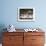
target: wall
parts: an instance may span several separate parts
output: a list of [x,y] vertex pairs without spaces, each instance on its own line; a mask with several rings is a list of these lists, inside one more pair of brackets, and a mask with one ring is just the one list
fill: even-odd
[[[6,26],[10,24],[12,24],[17,28],[24,28],[35,27],[39,27],[39,25],[42,27],[46,28],[46,7],[45,3],[46,5],[46,0],[1,0],[1,9],[0,22],[0,26],[2,24]],[[18,22],[17,19],[17,8],[19,7],[34,7],[36,11],[35,14],[36,12],[36,20],[33,22]]]

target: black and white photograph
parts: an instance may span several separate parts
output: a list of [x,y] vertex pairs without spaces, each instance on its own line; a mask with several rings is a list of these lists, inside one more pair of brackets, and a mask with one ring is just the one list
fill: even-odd
[[34,21],[35,17],[35,9],[33,8],[18,8],[18,20],[21,21]]

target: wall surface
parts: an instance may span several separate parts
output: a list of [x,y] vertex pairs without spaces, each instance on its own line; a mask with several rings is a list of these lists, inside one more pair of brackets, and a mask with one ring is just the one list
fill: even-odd
[[[23,28],[21,29],[26,28],[35,28],[39,27],[43,29],[44,29],[45,33],[46,31],[46,0],[0,0],[0,30],[1,32],[3,28],[9,26],[7,25],[12,24],[17,28]],[[36,20],[33,22],[18,22],[17,19],[17,8],[20,7],[31,7],[35,8],[35,12],[36,10],[35,14],[36,18],[35,16]]]

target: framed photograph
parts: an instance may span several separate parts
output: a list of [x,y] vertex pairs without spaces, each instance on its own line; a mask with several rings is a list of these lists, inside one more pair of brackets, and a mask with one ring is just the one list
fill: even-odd
[[18,10],[18,21],[35,21],[35,8],[27,7],[19,7]]

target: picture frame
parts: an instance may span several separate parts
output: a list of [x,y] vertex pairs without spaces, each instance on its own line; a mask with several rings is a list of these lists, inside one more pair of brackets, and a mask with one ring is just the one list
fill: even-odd
[[35,8],[31,7],[19,7],[18,10],[18,21],[35,21]]

